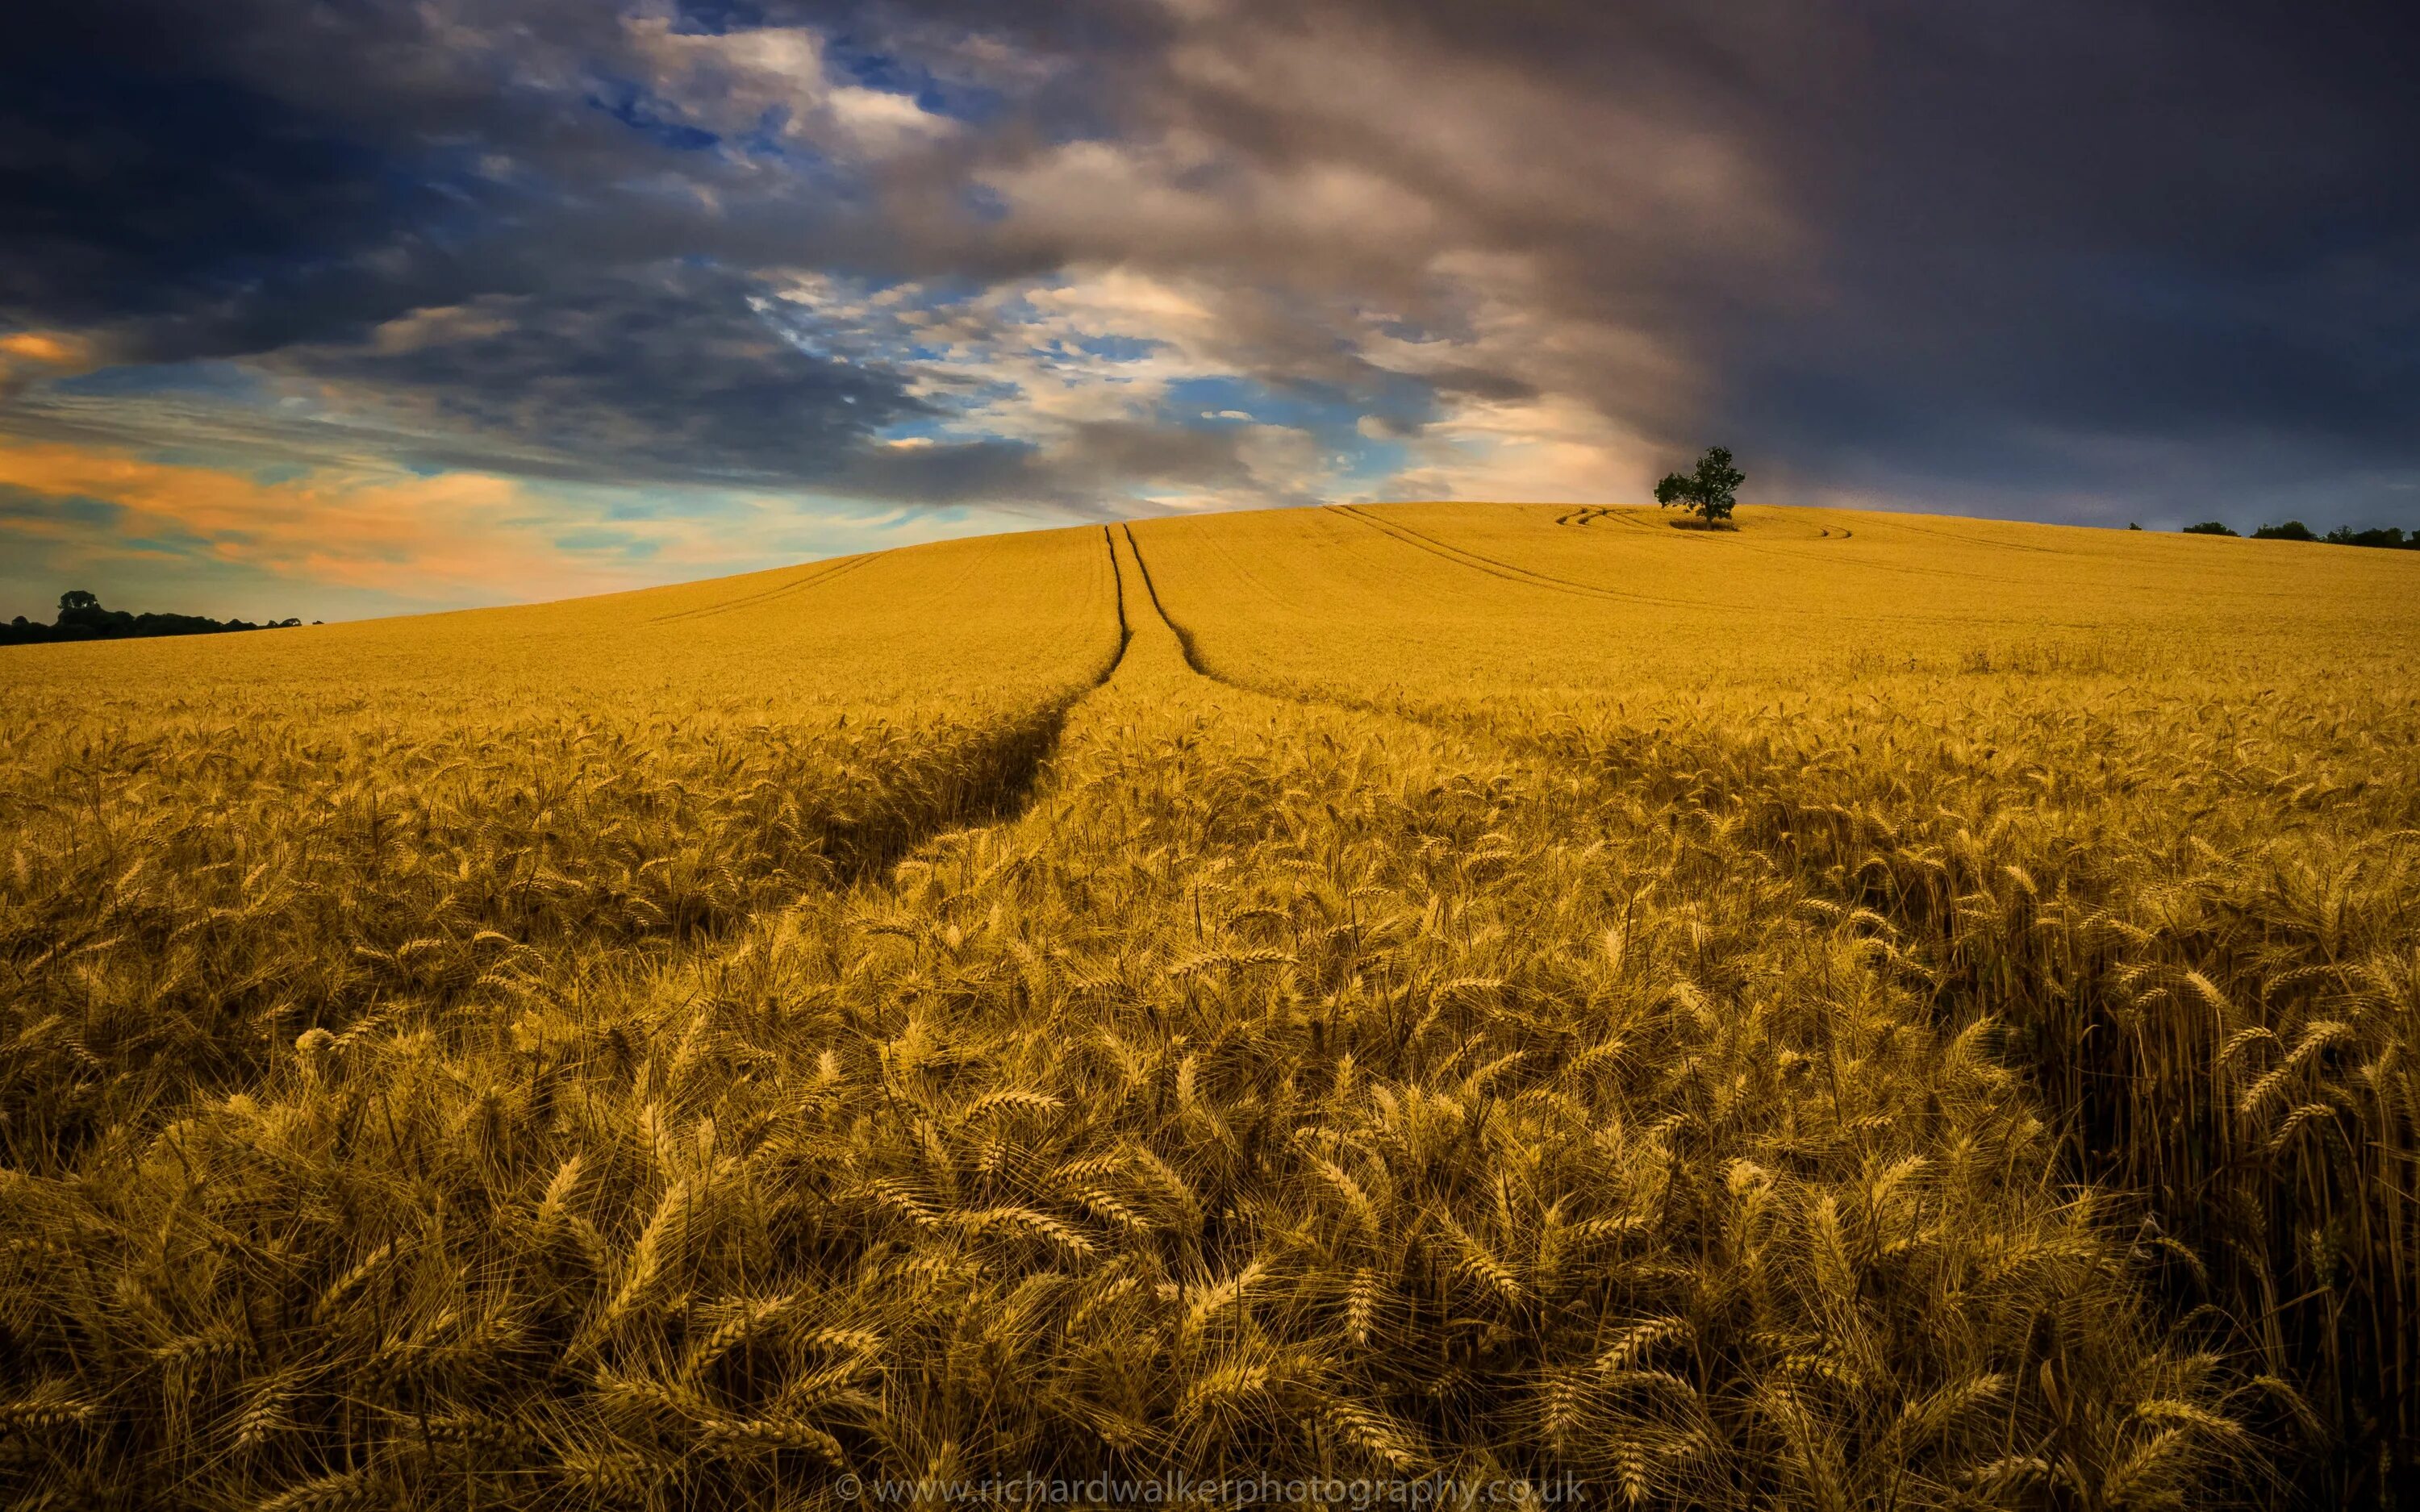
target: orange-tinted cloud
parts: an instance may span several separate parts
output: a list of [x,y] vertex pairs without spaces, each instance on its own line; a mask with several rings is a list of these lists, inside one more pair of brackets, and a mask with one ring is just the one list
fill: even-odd
[[0,334],[0,401],[39,380],[70,376],[95,366],[96,359],[90,345],[66,332],[27,331]]
[[86,347],[74,337],[55,332],[22,332],[0,336],[0,357],[48,366],[62,367],[80,364],[86,357]]
[[[267,481],[227,470],[161,462],[71,444],[0,441],[0,486],[49,500],[94,499],[119,510],[108,541],[91,541],[89,526],[74,532],[95,548],[137,551],[167,549],[337,588],[370,589],[429,601],[538,597],[629,586],[661,575],[622,556],[600,560],[566,552],[555,539],[575,517],[528,485],[487,474],[458,472],[427,477],[366,463],[355,470],[321,469]],[[11,528],[57,539],[38,515],[12,522]]]

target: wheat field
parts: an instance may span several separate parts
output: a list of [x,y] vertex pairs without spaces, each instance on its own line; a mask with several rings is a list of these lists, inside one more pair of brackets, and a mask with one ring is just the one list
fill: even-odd
[[12,648],[0,665],[0,1488],[22,1507],[782,1507],[976,1500],[983,1481],[1189,1475],[1577,1489],[1590,1505],[1751,1508],[2408,1505],[2420,1435],[2420,572],[2397,552],[1845,512],[1743,508],[1736,533],[1673,531],[1652,511],[1439,503],[1265,512],[996,536],[560,605],[189,640]]

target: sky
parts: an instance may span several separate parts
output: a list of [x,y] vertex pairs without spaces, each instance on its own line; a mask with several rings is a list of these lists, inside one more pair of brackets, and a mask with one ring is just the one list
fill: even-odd
[[0,614],[45,619],[70,586],[132,609],[329,619],[562,596],[710,576],[956,534],[1214,509],[1396,499],[1636,502],[1708,443],[1737,453],[1748,500],[2169,528],[2202,519],[2420,527],[2420,28],[2412,8],[2064,0],[916,0],[892,5],[742,0],[90,0],[12,14],[0,55]]

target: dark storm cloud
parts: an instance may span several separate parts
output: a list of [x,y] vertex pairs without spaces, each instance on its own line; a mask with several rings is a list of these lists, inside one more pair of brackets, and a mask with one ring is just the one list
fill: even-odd
[[896,501],[955,504],[1003,500],[1052,507],[1080,516],[1115,515],[1137,485],[1152,487],[1212,488],[1249,485],[1250,478],[1231,435],[1175,425],[1125,422],[1096,422],[1078,425],[1055,446],[991,441],[873,448],[856,454],[830,484],[859,497]]
[[[1019,0],[698,5],[685,14],[558,1],[106,3],[21,17],[0,61],[0,329],[74,332],[104,362],[238,358],[388,428],[411,458],[547,476],[799,485],[905,501],[1005,498],[1074,507],[1160,488],[1271,502],[1312,496],[1302,453],[1339,445],[1334,426],[1291,450],[1135,406],[1118,413],[976,396],[968,366],[926,372],[931,326],[846,340],[897,316],[866,301],[895,284],[948,289],[963,350],[1016,356],[1023,329],[963,291],[1126,275],[1115,329],[1275,397],[1317,388],[1370,416],[1358,436],[1400,450],[1404,492],[1522,485],[1622,497],[1668,453],[1725,440],[1766,487],[2099,518],[2144,506],[2205,514],[2316,490],[2348,517],[2420,522],[2420,234],[2416,25],[2401,10],[2132,4],[1472,6],[1458,0]],[[803,271],[851,283],[819,346],[766,313]],[[70,423],[27,399],[30,368],[0,366],[24,414]]]
[[[1590,100],[1633,98],[1735,148],[1804,258],[1782,270],[1742,267],[1677,227],[1678,259],[1644,255],[1582,170],[1561,179],[1569,197],[1542,207],[1483,188],[1453,201],[1469,242],[1530,249],[1553,270],[1535,296],[1559,320],[1635,325],[1701,363],[1707,379],[1693,402],[1665,416],[1673,440],[1709,432],[1758,441],[1796,475],[1850,488],[1884,482],[1872,459],[1892,457],[1891,482],[2139,493],[2149,484],[2113,446],[2175,465],[2191,446],[2221,453],[2193,486],[2257,498],[2310,467],[2337,469],[2371,513],[2413,508],[2378,478],[2420,468],[2420,26],[2408,9],[2029,4],[1837,8],[1481,8],[1390,4],[1384,12],[1395,36],[1423,35],[1472,70],[1494,59],[1526,69],[1576,127]],[[1272,155],[1347,151],[1345,132],[1272,131],[1238,118],[1236,135]],[[1614,406],[1653,410],[1609,371]],[[1585,149],[1545,140],[1543,155],[1584,165]],[[1404,114],[1452,107],[1421,97]]]
[[256,348],[336,328],[408,299],[422,263],[450,237],[476,239],[489,208],[464,188],[453,161],[498,113],[471,107],[473,96],[441,88],[423,63],[444,55],[432,46],[409,46],[398,19],[375,8],[272,7],[234,0],[222,8],[136,4],[38,8],[11,21],[10,47],[0,51],[0,199],[9,207],[12,232],[0,245],[0,307],[23,324],[110,327],[130,357],[187,356]]
[[[1439,251],[1516,254],[1532,270],[1517,293],[1544,328],[1623,337],[1557,358],[1528,350],[1428,376],[1437,390],[1494,397],[1573,391],[1673,447],[1712,432],[1759,446],[1780,476],[1813,486],[2012,501],[2026,489],[2105,503],[2172,491],[2255,505],[2315,468],[2339,475],[2341,508],[2410,517],[2409,473],[2420,466],[2420,179],[2407,161],[2420,131],[2414,23],[2388,7],[2303,10],[2092,5],[1727,8],[1311,5],[1220,8],[1183,32],[1124,37],[1127,118],[1208,134],[1232,155],[1200,179],[1352,167],[1402,191],[1426,216],[1368,244],[1235,196],[1226,224],[1156,223],[1151,208],[1023,234],[1155,266],[1230,270],[1394,297],[1433,325],[1452,323],[1421,285]],[[1677,147],[1727,155],[1735,180],[1702,205],[1668,197],[1639,161]],[[1477,172],[1435,147],[1438,120],[1494,149]],[[1385,56],[1394,88],[1355,89],[1354,44]],[[1642,340],[1690,369],[1668,386],[1636,360]],[[1523,81],[1517,104],[1485,92],[1504,73]],[[1315,60],[1289,81],[1285,54]]]
[[14,222],[0,248],[0,312],[19,324],[99,327],[117,355],[148,361],[240,355],[349,335],[411,309],[488,295],[540,293],[588,271],[721,259],[744,268],[816,258],[834,239],[838,185],[801,158],[777,172],[767,153],[705,151],[717,133],[664,131],[629,78],[631,37],[611,9],[584,4],[313,5],[292,0],[235,0],[207,8],[135,0],[34,13],[0,51],[0,195]]
[[828,479],[869,435],[921,409],[896,377],[873,366],[801,351],[779,336],[750,306],[754,283],[709,270],[672,268],[646,277],[582,280],[540,296],[500,296],[380,325],[365,341],[340,347],[297,349],[290,359],[305,374],[392,397],[422,434],[457,439],[450,454],[425,458],[509,471],[549,452],[566,473],[683,482],[775,483]]
[[2335,509],[2384,518],[2420,503],[2390,482],[2420,470],[2420,185],[2408,162],[2420,111],[2409,84],[2420,55],[2410,16],[2385,8],[2024,7],[1887,13],[1858,72],[1877,85],[1842,96],[1811,137],[1773,136],[1807,214],[1822,218],[1823,299],[1783,321],[1728,323],[1711,333],[1728,377],[1717,423],[1780,440],[1802,477],[1854,487],[1884,455],[1901,472],[2019,509],[2028,489],[2099,493],[2109,512],[2174,492],[2257,506],[2335,475]]

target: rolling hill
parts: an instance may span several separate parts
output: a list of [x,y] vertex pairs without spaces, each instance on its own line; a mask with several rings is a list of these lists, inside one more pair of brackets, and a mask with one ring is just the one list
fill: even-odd
[[239,637],[0,651],[0,1219],[1,1485],[100,1504],[794,1505],[1110,1475],[1566,1488],[1612,1504],[2119,1506],[2343,1495],[2404,1472],[2420,1443],[2420,1160],[2419,559],[2327,547],[1846,512],[1743,508],[1737,532],[1681,532],[1652,510],[1419,503],[1203,517],[961,541],[599,599]]

